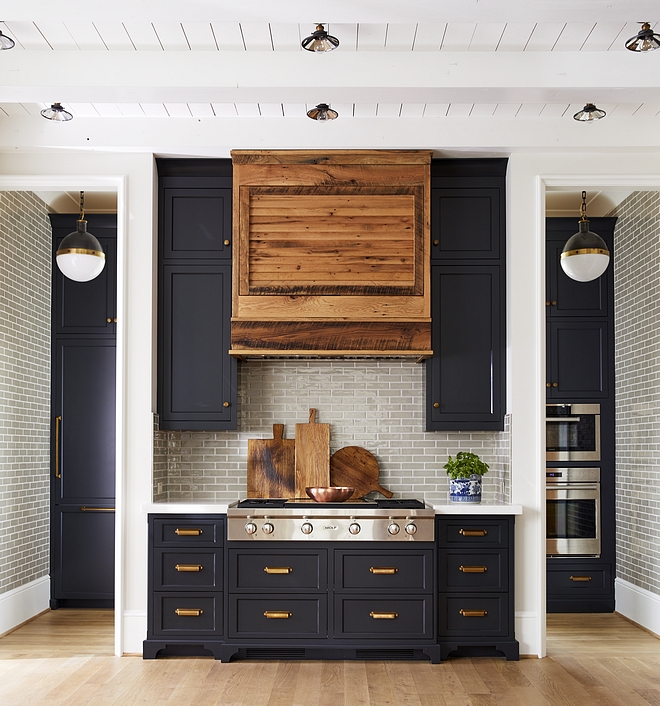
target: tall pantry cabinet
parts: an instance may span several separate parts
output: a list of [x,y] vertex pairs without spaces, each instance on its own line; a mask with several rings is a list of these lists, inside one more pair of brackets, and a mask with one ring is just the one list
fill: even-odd
[[116,215],[87,215],[88,231],[98,238],[106,255],[106,266],[98,277],[88,282],[76,282],[64,277],[55,264],[55,254],[62,239],[76,228],[77,215],[52,214],[50,218],[53,231],[51,370],[51,607],[112,607],[114,599],[115,412],[116,322]]

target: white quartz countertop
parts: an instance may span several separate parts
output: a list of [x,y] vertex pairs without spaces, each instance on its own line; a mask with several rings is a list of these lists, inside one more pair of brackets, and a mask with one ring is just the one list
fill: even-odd
[[[426,504],[434,509],[436,514],[448,514],[463,515],[467,514],[484,515],[522,515],[522,506],[492,502],[472,503],[453,503],[446,501],[439,501],[426,500]],[[213,503],[178,502],[147,503],[141,507],[143,512],[153,514],[226,514],[229,504]]]

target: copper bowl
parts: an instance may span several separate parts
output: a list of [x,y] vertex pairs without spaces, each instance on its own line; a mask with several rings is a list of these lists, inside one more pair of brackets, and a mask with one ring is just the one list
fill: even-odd
[[354,488],[348,487],[337,487],[306,487],[305,490],[308,496],[317,502],[323,503],[332,502],[342,502],[351,497],[354,492]]

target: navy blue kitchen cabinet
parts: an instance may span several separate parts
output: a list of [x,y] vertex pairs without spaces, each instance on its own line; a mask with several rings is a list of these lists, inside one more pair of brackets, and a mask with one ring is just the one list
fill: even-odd
[[159,307],[158,330],[158,408],[160,428],[166,430],[220,430],[235,429],[237,425],[237,362],[229,356],[231,305],[232,172],[231,160],[183,160],[157,159],[159,175]]
[[431,303],[433,356],[427,361],[426,429],[430,431],[445,430],[502,430],[504,426],[505,402],[505,320],[506,302],[505,237],[505,191],[506,159],[466,159],[462,160],[433,160],[431,167]]
[[106,266],[99,276],[89,282],[75,282],[64,277],[55,264],[55,253],[63,237],[76,229],[77,215],[54,214],[50,216],[53,232],[51,386],[51,607],[112,607],[114,596],[114,558],[116,335],[116,215],[91,215],[87,217],[89,232],[97,236],[106,254]]

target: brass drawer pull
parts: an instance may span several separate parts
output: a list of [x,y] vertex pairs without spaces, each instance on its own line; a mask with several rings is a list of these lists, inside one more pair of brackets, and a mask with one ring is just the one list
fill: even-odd
[[372,611],[369,616],[375,619],[386,619],[390,620],[398,618],[398,612],[378,612]]
[[196,528],[175,528],[175,534],[179,536],[198,536],[202,534],[202,529]]
[[487,566],[465,566],[461,565],[458,570],[464,573],[483,573],[487,572]]
[[372,566],[369,570],[372,574],[377,575],[393,575],[399,572],[397,567],[376,567]]
[[290,611],[265,611],[264,616],[269,619],[287,619],[293,616]]
[[199,608],[178,608],[174,611],[178,616],[187,617],[197,617],[203,615],[203,610]]
[[266,566],[263,571],[269,574],[289,574],[293,571],[292,567],[272,567]]
[[175,564],[175,570],[179,572],[199,572],[203,570],[203,566],[198,564]]
[[483,537],[487,535],[487,530],[483,529],[479,530],[468,530],[460,529],[458,533],[465,537]]
[[468,610],[462,609],[458,611],[462,616],[467,617],[484,617],[489,613],[485,610]]
[[592,580],[592,576],[574,576],[572,575],[569,577],[571,581],[580,582],[587,582]]
[[115,512],[115,508],[93,507],[83,506],[79,509],[83,512]]

